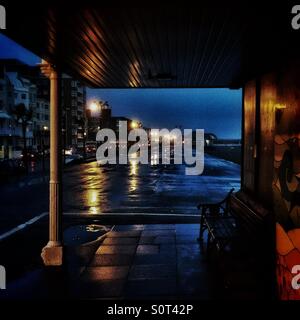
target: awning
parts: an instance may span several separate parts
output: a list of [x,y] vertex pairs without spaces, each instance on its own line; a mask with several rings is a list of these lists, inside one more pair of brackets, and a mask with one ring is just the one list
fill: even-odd
[[146,7],[134,7],[128,2],[118,7],[95,5],[87,2],[72,4],[61,1],[58,6],[45,3],[30,5],[27,0],[24,4],[10,0],[6,7],[8,19],[6,34],[13,39],[39,56],[60,66],[63,71],[83,80],[92,87],[109,88],[152,87],[189,87],[239,87],[250,77],[268,71],[292,54],[297,55],[298,35],[291,27],[291,9],[286,3],[257,4],[253,1],[239,4],[229,1],[218,2],[199,1],[196,7],[185,1],[181,6],[177,3],[156,4]]

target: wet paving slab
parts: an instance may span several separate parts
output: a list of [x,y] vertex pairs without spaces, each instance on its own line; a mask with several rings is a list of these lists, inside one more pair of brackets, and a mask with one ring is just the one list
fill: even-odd
[[112,232],[108,233],[106,238],[97,251],[91,262],[82,274],[76,291],[80,298],[105,299],[109,298],[128,299],[151,299],[160,297],[167,299],[191,299],[208,299],[212,298],[214,283],[214,279],[208,267],[200,245],[196,241],[199,231],[199,225],[195,224],[180,225],[174,224],[151,224],[147,225],[129,225],[115,226]]

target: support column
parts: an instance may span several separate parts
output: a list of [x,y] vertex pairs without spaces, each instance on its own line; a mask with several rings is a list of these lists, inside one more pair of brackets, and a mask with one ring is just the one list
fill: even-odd
[[41,254],[43,261],[46,266],[58,266],[62,265],[63,261],[62,230],[62,175],[62,163],[61,134],[61,109],[59,104],[60,98],[59,86],[60,86],[59,76],[57,70],[52,66],[44,61],[41,63],[41,70],[50,80],[50,180],[49,185],[50,189],[49,206],[49,242],[43,249]]

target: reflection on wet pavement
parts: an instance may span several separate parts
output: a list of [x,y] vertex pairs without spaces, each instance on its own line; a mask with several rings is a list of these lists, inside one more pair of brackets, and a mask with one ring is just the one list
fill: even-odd
[[223,198],[233,186],[237,191],[240,186],[240,167],[230,162],[207,155],[205,159],[205,170],[201,176],[185,176],[185,165],[142,165],[137,163],[135,159],[131,159],[129,165],[114,165],[100,166],[95,162],[67,168],[64,175],[64,212],[86,212],[93,214],[116,212],[137,213],[145,212],[150,213],[164,213],[197,214],[196,205],[202,201],[217,201]]

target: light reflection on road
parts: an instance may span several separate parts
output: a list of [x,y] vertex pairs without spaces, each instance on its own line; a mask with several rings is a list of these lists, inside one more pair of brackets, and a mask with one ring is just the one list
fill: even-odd
[[202,176],[185,176],[185,165],[159,165],[154,158],[151,166],[138,164],[135,157],[131,158],[128,165],[108,165],[100,166],[95,162],[74,166],[66,169],[64,175],[64,212],[87,212],[91,214],[114,212],[120,213],[124,212],[175,213],[197,214],[196,205],[201,201],[218,201],[233,187],[239,190],[240,176],[240,170],[239,166],[227,161],[208,156],[205,160],[205,170]]
[[97,189],[89,189],[88,191],[87,189],[87,194],[86,198],[87,202],[86,201],[86,206],[89,207],[89,212],[92,214],[96,214],[100,207],[99,199],[98,194],[98,193]]

